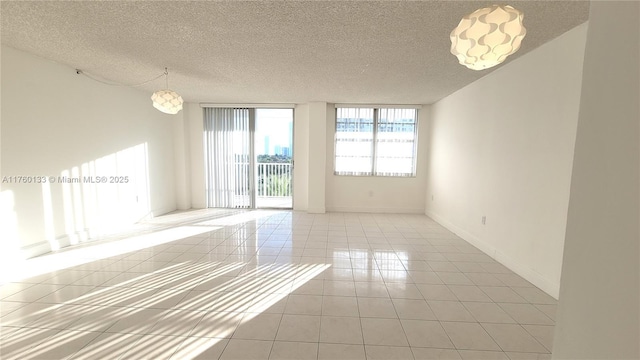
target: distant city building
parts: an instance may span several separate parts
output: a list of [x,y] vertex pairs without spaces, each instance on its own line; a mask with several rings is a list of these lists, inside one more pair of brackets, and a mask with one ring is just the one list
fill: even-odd
[[265,136],[264,139],[264,154],[266,155],[270,154],[270,146],[269,148],[270,142],[270,138],[269,136]]
[[[293,128],[293,123],[288,123],[289,133],[287,137],[279,136],[279,132],[283,130],[278,131],[278,133],[271,132],[271,135],[264,135],[262,138],[264,143],[257,145],[261,147],[264,146],[262,154],[267,155],[272,155],[285,156],[292,157],[292,146],[293,136],[292,132]],[[272,144],[271,137],[274,136],[274,140]]]
[[[289,122],[289,136],[288,140],[289,140],[288,144],[287,144],[290,150],[290,152],[293,146],[293,121]],[[291,154],[288,155],[291,156]]]

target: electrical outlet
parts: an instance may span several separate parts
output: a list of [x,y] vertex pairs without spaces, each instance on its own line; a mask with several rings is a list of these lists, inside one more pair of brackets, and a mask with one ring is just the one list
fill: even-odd
[[482,216],[482,220],[481,221],[484,226],[486,223],[486,216]]

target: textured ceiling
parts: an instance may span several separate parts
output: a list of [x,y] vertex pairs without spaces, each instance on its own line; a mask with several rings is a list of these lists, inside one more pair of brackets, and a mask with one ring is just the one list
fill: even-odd
[[[81,69],[90,74],[121,83],[138,83],[152,78],[169,66],[170,86],[190,102],[245,103],[297,103],[315,101],[350,103],[428,104],[434,102],[494,70],[476,72],[461,66],[450,52],[449,34],[463,16],[481,7],[494,4],[490,1],[360,2],[344,1],[283,2],[82,1],[1,1],[2,43]],[[588,20],[588,1],[511,1],[510,4],[524,12],[524,23],[528,31],[520,51],[506,61],[510,61]],[[141,88],[151,92],[164,86],[164,81],[158,80]]]

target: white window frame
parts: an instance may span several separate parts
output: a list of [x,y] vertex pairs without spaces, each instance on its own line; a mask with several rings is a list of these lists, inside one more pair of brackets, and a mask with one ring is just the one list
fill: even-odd
[[[413,106],[386,105],[336,104],[334,139],[334,175],[339,176],[377,177],[416,177],[417,171],[418,130],[419,122],[419,110],[421,106]],[[379,173],[377,167],[378,155],[378,123],[381,109],[415,109],[413,144],[412,169],[411,173]],[[373,112],[373,121],[372,128],[373,134],[371,155],[372,159],[371,171],[365,172],[360,172],[338,171],[336,168],[337,164],[338,124],[338,110],[348,108],[360,108],[371,109]]]

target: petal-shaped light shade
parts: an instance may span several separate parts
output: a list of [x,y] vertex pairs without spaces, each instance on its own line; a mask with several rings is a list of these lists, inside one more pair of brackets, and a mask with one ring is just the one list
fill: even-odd
[[181,96],[175,92],[166,88],[165,90],[160,90],[154,93],[151,98],[153,102],[153,106],[160,111],[164,113],[171,114],[177,114],[181,109],[182,111],[183,100]]
[[502,63],[508,56],[514,53],[520,48],[521,42],[526,34],[526,30],[523,25],[523,13],[510,6],[494,5],[490,7],[479,9],[464,17],[450,35],[451,43],[451,53],[457,57],[460,64],[474,70],[483,70]]

